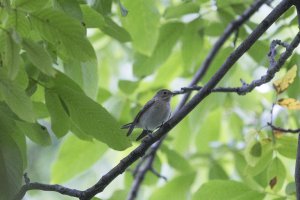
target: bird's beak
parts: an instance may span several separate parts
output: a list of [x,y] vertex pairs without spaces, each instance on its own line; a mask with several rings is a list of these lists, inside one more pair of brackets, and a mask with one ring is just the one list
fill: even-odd
[[178,95],[178,93],[172,92],[172,96]]

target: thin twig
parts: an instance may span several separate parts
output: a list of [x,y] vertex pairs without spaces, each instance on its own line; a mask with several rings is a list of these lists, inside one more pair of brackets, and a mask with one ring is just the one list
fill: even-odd
[[165,180],[166,181],[167,181],[167,177],[166,177],[162,175],[158,172],[152,167],[151,166],[150,171],[159,178],[161,178]]
[[273,130],[280,131],[281,132],[288,133],[299,134],[300,132],[300,128],[298,129],[286,129],[279,127],[277,127],[270,123],[267,123],[269,127],[270,126],[272,129]]

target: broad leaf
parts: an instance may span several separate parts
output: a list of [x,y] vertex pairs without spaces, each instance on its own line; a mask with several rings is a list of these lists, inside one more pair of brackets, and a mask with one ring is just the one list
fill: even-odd
[[275,157],[271,162],[268,168],[267,173],[267,177],[268,181],[270,181],[276,177],[276,182],[274,185],[270,185],[272,189],[276,191],[280,190],[283,185],[286,178],[286,170],[284,165],[282,161],[277,157]]
[[35,118],[33,110],[32,103],[30,99],[25,93],[21,86],[12,81],[9,80],[2,76],[0,80],[0,92],[2,95],[4,99],[7,104],[11,109],[13,111],[22,119],[29,122],[34,122],[34,118]]
[[26,52],[30,61],[32,62],[34,66],[38,68],[39,70],[47,75],[54,76],[55,72],[54,68],[52,66],[52,62],[53,62],[51,57],[45,48],[44,48],[39,44],[35,42],[28,39],[24,39],[22,44],[24,49]]
[[82,13],[80,8],[79,3],[78,1],[70,0],[56,0],[56,1],[60,7],[63,11],[76,19],[81,20],[83,19]]
[[161,149],[163,153],[165,153],[167,157],[168,163],[170,166],[177,170],[184,172],[191,171],[192,169],[191,165],[187,162],[186,158],[185,158],[181,155],[175,151],[171,149],[167,148],[167,146],[163,146]]
[[186,68],[190,71],[194,68],[196,64],[198,64],[200,58],[202,58],[198,55],[201,54],[203,50],[204,42],[203,38],[204,36],[202,29],[201,29],[203,25],[201,19],[197,19],[185,25],[185,28],[183,33],[182,42],[182,55],[184,63]]
[[19,70],[19,64],[20,58],[19,54],[20,50],[20,45],[16,43],[16,42],[12,37],[15,32],[11,32],[13,33],[9,33],[5,34],[6,38],[5,47],[5,55],[3,63],[8,75],[9,79],[14,80]]
[[296,138],[292,136],[282,136],[276,139],[276,148],[279,153],[284,156],[291,159],[295,159],[297,154],[297,138]]
[[167,7],[167,8],[164,13],[164,17],[167,19],[172,18],[177,18],[182,16],[186,14],[197,13],[199,12],[200,8],[199,4],[189,1],[191,2],[184,2],[178,5],[174,6]]
[[0,174],[1,178],[0,187],[0,199],[12,199],[16,193],[20,189],[22,182],[23,167],[22,154],[17,144],[11,136],[14,129],[7,126],[7,124],[0,115],[0,133],[1,131],[0,138]]
[[135,81],[124,80],[120,80],[118,83],[119,88],[124,92],[124,93],[129,94],[133,93],[138,86],[139,86],[139,82]]
[[45,92],[45,97],[46,105],[50,114],[51,120],[51,127],[53,131],[58,138],[63,136],[67,133],[70,128],[69,116],[68,115],[66,111],[63,107],[62,102],[61,102],[59,97],[54,91],[47,89]]
[[118,150],[123,150],[130,146],[130,142],[124,131],[120,129],[121,125],[108,113],[106,109],[101,106],[85,95],[79,87],[71,80],[62,74],[60,74],[54,79],[55,85],[54,90],[59,96],[65,109],[73,123],[76,127],[77,131],[79,131],[95,138],[105,143],[112,148]]
[[59,153],[57,158],[53,165],[52,169],[51,178],[52,182],[56,183],[60,183],[65,182],[73,178],[89,168],[104,154],[107,149],[106,146],[99,142],[95,141],[90,142],[81,140],[76,137],[77,136],[72,135],[68,135],[68,136],[63,142],[60,147]]
[[99,13],[90,7],[85,5],[81,6],[81,7],[83,14],[84,21],[87,27],[90,28],[98,28],[106,34],[116,39],[121,42],[126,42],[131,40],[131,37],[129,33],[123,28],[114,22],[114,21],[107,17],[102,15],[103,14]]
[[47,5],[49,2],[49,0],[41,0],[43,1],[39,0],[16,0],[14,3],[17,8],[20,9],[28,11],[34,11],[42,9],[47,6]]
[[87,39],[85,35],[85,29],[81,26],[80,22],[60,11],[52,9],[45,9],[38,12],[32,13],[30,16],[31,21],[34,26],[39,32],[43,38],[50,42],[58,49],[58,53],[65,59],[75,59],[81,61],[87,61],[95,58],[95,53],[93,47]]
[[135,1],[129,0],[122,0],[123,5],[126,7],[129,12],[127,16],[121,18],[122,23],[124,28],[129,32],[132,38],[132,42],[134,49],[140,53],[150,56],[153,51],[158,37],[159,19],[159,13],[155,5],[155,2],[151,0],[139,0]]
[[180,200],[187,199],[191,190],[190,188],[193,182],[195,177],[195,173],[194,172],[190,172],[177,177],[169,181],[163,186],[160,188],[156,189],[149,199],[151,200],[164,199]]
[[173,48],[181,35],[182,31],[184,27],[182,23],[178,22],[170,22],[165,24],[160,28],[159,37],[153,53],[150,57],[148,57],[144,55],[138,55],[141,57],[135,62],[133,67],[134,73],[136,76],[143,77],[143,76],[151,74],[160,65],[165,62],[165,61],[169,56],[171,53]]
[[39,124],[35,123],[30,123],[19,121],[17,121],[16,124],[21,132],[29,138],[34,142],[41,145],[50,145],[51,143],[50,135],[49,134],[46,128]]
[[202,185],[198,191],[194,194],[193,199],[194,200],[204,199],[209,200],[239,200],[243,199],[244,200],[263,199],[265,195],[265,194],[251,189],[246,185],[240,182],[232,181],[227,180],[229,181],[213,180],[215,181],[210,181]]

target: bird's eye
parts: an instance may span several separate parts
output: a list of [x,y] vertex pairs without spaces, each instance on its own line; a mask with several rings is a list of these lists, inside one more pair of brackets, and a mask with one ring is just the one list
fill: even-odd
[[162,93],[165,95],[168,93],[165,91]]

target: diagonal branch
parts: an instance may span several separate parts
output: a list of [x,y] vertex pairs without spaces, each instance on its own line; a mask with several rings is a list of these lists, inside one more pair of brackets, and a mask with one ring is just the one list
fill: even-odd
[[[267,0],[257,0],[242,14],[235,20],[232,21],[226,28],[224,32],[214,45],[212,49],[209,53],[197,72],[189,85],[193,86],[199,82],[205,74],[209,67],[211,63],[217,54],[218,52],[227,40],[232,33],[235,33],[235,37],[233,43],[235,47],[238,36],[238,33],[239,27],[245,23]],[[151,156],[154,157],[157,151],[164,140],[165,136],[153,145],[150,151],[151,152]],[[139,184],[141,184],[141,183],[143,179],[135,179],[133,185],[129,194],[129,196],[133,196],[131,193],[136,191]],[[187,93],[182,99],[177,107],[175,112],[184,106],[184,105],[187,101],[189,97],[190,93]],[[143,170],[138,173],[147,173],[147,170]],[[142,163],[146,160],[141,160],[140,163]],[[149,165],[153,164],[148,162],[147,161],[148,165]],[[140,166],[139,164],[136,168],[138,169]],[[152,159],[153,161],[152,157],[147,159]]]
[[[121,173],[130,165],[134,162],[145,153],[148,148],[154,143],[160,139],[170,131],[174,127],[186,116],[206,97],[211,93],[210,91],[217,85],[237,60],[241,57],[270,26],[284,13],[293,5],[291,1],[287,1],[283,0],[258,26],[240,45],[228,58],[216,73],[202,89],[184,106],[178,111],[174,115],[171,119],[167,122],[158,130],[153,135],[153,137],[148,137],[143,140],[141,145],[134,150],[127,156],[115,167],[100,179],[96,185],[86,190],[87,194],[87,197],[91,197],[100,192],[116,177]],[[298,34],[294,39],[285,52],[283,53],[278,62],[282,65],[291,54],[298,45],[300,41],[300,35]]]
[[[197,85],[197,84],[204,76],[213,60],[219,51],[231,34],[237,31],[242,24],[244,24],[258,9],[268,0],[257,0],[243,13],[235,20],[234,20],[228,25],[220,38],[218,39],[202,64],[199,68],[194,77],[188,86],[192,86]],[[190,93],[187,93],[182,99],[178,106],[179,110],[187,101],[189,99]]]

